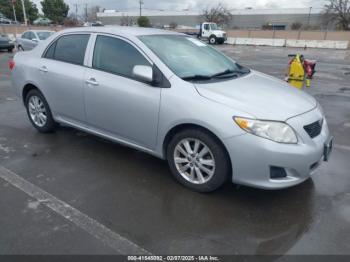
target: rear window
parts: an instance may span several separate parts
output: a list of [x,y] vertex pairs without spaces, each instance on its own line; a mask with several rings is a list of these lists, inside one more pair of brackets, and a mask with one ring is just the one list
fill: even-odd
[[83,65],[84,61],[85,54],[86,48],[89,40],[90,34],[80,34],[78,35],[69,35],[63,36],[54,42],[47,50],[44,56],[45,58],[57,60],[65,62],[79,65]]
[[54,33],[52,32],[37,32],[37,34],[40,40],[45,40]]

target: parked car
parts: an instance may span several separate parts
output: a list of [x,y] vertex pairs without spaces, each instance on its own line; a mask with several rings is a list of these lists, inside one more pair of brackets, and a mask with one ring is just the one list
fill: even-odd
[[11,24],[12,22],[13,21],[4,17],[0,17],[0,24]]
[[82,25],[85,27],[93,27],[104,26],[102,22],[98,21],[94,22],[86,22]]
[[15,46],[15,45],[14,41],[11,40],[7,34],[0,34],[0,50],[4,50],[4,49],[8,51],[8,52],[12,52]]
[[47,26],[51,24],[52,24],[52,20],[51,20],[47,18],[40,17],[35,20],[33,22],[34,25],[40,25]]
[[199,27],[199,32],[192,32],[194,33],[189,32],[185,32],[185,34],[195,36],[199,39],[208,41],[210,45],[211,44],[224,44],[227,39],[227,33],[224,31],[219,29],[218,25],[216,23],[210,22],[203,22]]
[[45,40],[50,36],[55,33],[54,31],[40,30],[31,30],[23,33],[19,39],[18,37],[16,41],[17,45],[17,49],[20,51],[27,51],[32,49],[38,45],[38,43]]
[[59,122],[137,149],[167,160],[174,177],[185,186],[200,192],[208,192],[217,189],[228,179],[235,183],[266,189],[279,189],[294,186],[310,178],[323,160],[328,160],[332,145],[332,140],[323,111],[314,98],[282,81],[242,66],[215,49],[196,39],[183,34],[155,29],[128,27],[93,27],[63,30],[32,51],[17,53],[11,63],[13,89],[22,98],[32,125],[41,133],[53,132]]

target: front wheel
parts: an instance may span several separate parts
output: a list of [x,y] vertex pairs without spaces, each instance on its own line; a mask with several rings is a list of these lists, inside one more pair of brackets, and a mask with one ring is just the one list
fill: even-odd
[[210,192],[215,190],[221,186],[227,180],[230,169],[229,161],[226,152],[221,144],[209,133],[201,130],[193,129],[189,129],[176,134],[172,139],[167,149],[167,157],[170,168],[176,180],[187,187],[199,192]]
[[211,36],[209,39],[209,44],[213,45],[216,44],[217,40],[215,36]]
[[39,90],[34,89],[30,91],[26,97],[26,106],[27,112],[29,119],[32,124],[39,132],[43,133],[47,133],[51,132],[55,130],[56,124],[52,116],[52,114],[48,104],[45,98]]

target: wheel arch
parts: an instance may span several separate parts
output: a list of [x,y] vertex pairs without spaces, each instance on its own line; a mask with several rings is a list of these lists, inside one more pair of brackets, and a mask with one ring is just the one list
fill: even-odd
[[205,132],[214,138],[223,149],[228,159],[231,171],[232,171],[232,169],[229,152],[228,151],[226,147],[222,141],[214,132],[209,129],[198,124],[188,123],[183,123],[175,126],[170,129],[165,136],[162,146],[162,153],[165,160],[167,158],[166,153],[168,147],[171,140],[174,135],[184,130],[191,129],[195,129],[200,130]]
[[25,105],[25,101],[28,93],[32,90],[37,90],[42,93],[40,89],[35,84],[31,83],[26,83],[22,89],[22,100]]

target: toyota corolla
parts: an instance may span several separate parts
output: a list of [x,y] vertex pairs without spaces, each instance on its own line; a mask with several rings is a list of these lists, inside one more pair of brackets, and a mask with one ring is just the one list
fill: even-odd
[[199,192],[213,191],[229,180],[235,183],[266,189],[279,189],[294,186],[310,178],[315,172],[321,162],[328,159],[332,146],[332,140],[322,108],[313,97],[292,87],[283,81],[244,67],[215,49],[198,40],[182,34],[160,30],[129,27],[98,27],[92,28],[77,28],[64,30],[52,36],[32,51],[17,53],[11,63],[13,88],[25,105],[30,122],[41,133],[53,132],[58,124],[64,124],[146,152],[168,161],[171,172],[180,183]]

